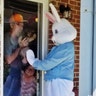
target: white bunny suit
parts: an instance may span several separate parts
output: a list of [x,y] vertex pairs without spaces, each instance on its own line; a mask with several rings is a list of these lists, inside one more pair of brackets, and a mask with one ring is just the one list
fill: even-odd
[[[76,29],[65,19],[59,19],[59,17],[54,6],[51,4],[50,3],[51,10],[53,7],[52,13],[53,11],[53,18],[48,12],[47,16],[51,22],[53,22],[52,30],[53,34],[52,41],[55,43],[56,47],[55,45],[49,53],[48,53],[47,57],[43,60],[38,60],[34,58],[34,55],[32,50],[28,50],[26,53],[28,62],[36,69],[38,70],[42,70],[46,71],[46,73],[44,77],[45,81],[45,86],[44,91],[45,95],[43,96],[74,96],[74,93],[72,92],[73,86],[74,70],[74,45],[72,41],[73,40],[76,38]],[[54,17],[55,15],[55,19]]]

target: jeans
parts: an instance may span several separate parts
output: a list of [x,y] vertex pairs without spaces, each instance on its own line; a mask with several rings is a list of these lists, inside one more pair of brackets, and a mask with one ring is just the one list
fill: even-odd
[[9,75],[7,78],[7,79],[4,85],[4,96],[19,96],[20,94],[20,87],[21,83],[20,78],[13,77]]

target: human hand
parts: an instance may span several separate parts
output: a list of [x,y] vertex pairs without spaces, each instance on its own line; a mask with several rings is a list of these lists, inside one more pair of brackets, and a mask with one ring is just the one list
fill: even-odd
[[22,48],[28,46],[29,42],[30,41],[26,38],[25,38],[19,42],[19,46]]
[[33,51],[29,49],[26,53],[26,57],[28,62],[29,62],[30,66],[31,64],[32,66],[35,61],[35,56]]

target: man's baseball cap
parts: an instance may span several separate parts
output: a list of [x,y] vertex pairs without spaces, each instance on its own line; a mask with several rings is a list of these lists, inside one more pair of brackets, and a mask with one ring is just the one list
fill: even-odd
[[11,23],[12,22],[19,22],[17,23],[22,22],[27,22],[27,20],[24,20],[23,16],[20,14],[13,14],[10,18],[9,22]]

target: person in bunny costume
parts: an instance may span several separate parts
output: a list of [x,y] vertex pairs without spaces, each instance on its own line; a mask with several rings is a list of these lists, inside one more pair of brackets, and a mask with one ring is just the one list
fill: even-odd
[[76,29],[72,26],[70,22],[63,18],[64,19],[60,19],[60,18],[53,4],[51,2],[49,5],[51,9],[53,14],[49,13],[50,12],[46,13],[46,15],[51,22],[53,23],[52,30],[53,33],[52,40],[56,46],[54,46],[48,54],[46,58],[43,60],[36,59],[32,50],[28,50],[26,53],[26,56],[28,61],[34,68],[38,70],[42,70],[46,71],[44,77],[45,81],[44,96],[74,96],[74,93],[72,92],[73,88],[74,69],[74,46],[73,41],[76,37],[77,33]]

